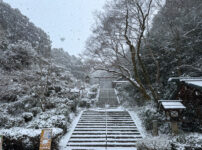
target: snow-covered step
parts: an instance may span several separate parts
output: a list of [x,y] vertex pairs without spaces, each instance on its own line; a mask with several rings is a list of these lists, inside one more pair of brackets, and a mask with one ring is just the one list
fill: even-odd
[[[90,142],[106,142],[106,138],[102,138],[92,139],[80,138],[78,139],[72,139],[68,142],[74,143],[72,142],[76,143],[81,142],[79,143]],[[115,139],[109,138],[111,139],[107,139],[107,142],[111,142],[124,143],[137,142],[137,140],[133,139]]]
[[97,120],[92,120],[88,119],[90,120],[85,119],[84,121],[83,119],[78,122],[84,122],[82,123],[89,122],[100,122],[104,121],[111,122],[133,122],[133,120],[129,119],[125,120],[127,119],[123,120],[117,119],[111,119]]
[[[128,128],[132,128],[130,129],[137,127],[135,126],[117,126],[119,127],[115,126],[107,126],[108,129],[115,128],[123,129]],[[101,127],[99,126],[78,126],[75,128],[93,128],[91,129],[100,128],[106,128],[106,126]]]
[[71,139],[74,138],[80,139],[81,138],[87,138],[91,139],[100,138],[104,138],[111,139],[109,138],[114,139],[140,139],[143,137],[140,135],[106,135],[108,136],[104,135],[98,135],[100,136],[94,135],[73,135],[72,134]]
[[88,124],[106,124],[107,121],[107,124],[114,124],[112,123],[117,124],[115,123],[120,124],[133,124],[134,126],[134,122],[130,121],[125,122],[119,121],[112,121],[104,120],[104,122],[102,121],[92,122],[94,121],[90,121],[86,122],[88,121],[84,122],[79,121],[78,124],[78,125],[83,124],[81,125]]
[[130,121],[132,122],[134,120],[130,119],[101,119],[103,120],[99,119],[82,119],[78,122],[85,122],[96,121],[94,122],[98,121],[96,122],[103,121],[107,121],[105,120],[110,121],[114,121],[119,122],[117,121],[121,122]]
[[91,149],[98,150],[98,149],[107,147],[116,148],[121,150],[123,148],[135,149],[137,141],[142,138],[135,124],[127,111],[110,111],[104,110],[106,111],[85,111],[81,117],[74,130],[67,145],[73,150],[73,149],[78,150],[78,149],[82,150],[87,149]]
[[139,132],[135,131],[120,131],[122,130],[116,131],[111,131],[107,130],[105,131],[101,130],[103,131],[99,130],[100,131],[96,130],[87,131],[83,131],[79,130],[81,131],[74,131],[73,135],[74,134],[106,134],[106,131],[108,135],[113,134],[119,134],[123,135],[124,134],[129,134],[127,135],[132,134],[139,134]]
[[134,121],[131,119],[122,119],[116,118],[118,119],[81,119],[80,122],[85,121],[107,121],[105,120],[110,121],[118,121],[122,122],[127,121]]
[[[110,124],[135,124],[131,121],[123,121],[125,122],[121,121],[108,121],[107,119],[107,123]],[[103,121],[79,121],[79,124],[90,124],[88,123],[93,124],[103,124]]]
[[109,142],[110,143],[106,142],[93,142],[95,143],[91,142],[88,142],[84,143],[69,143],[68,146],[73,147],[71,146],[82,147],[135,147],[136,145],[136,143],[135,142],[127,143],[123,143]]
[[[106,128],[101,128],[93,129],[93,130],[88,128],[84,128],[80,129],[77,128],[73,131],[106,131]],[[138,131],[138,129],[107,129],[107,131],[130,131],[130,132],[134,131]]]

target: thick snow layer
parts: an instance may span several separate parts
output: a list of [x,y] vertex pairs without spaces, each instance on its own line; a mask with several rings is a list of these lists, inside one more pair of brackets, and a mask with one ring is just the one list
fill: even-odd
[[[16,139],[20,139],[20,137],[28,136],[29,137],[35,137],[40,136],[42,129],[27,129],[20,127],[14,127],[10,129],[1,129],[0,131],[0,135],[2,135],[8,137],[13,137],[11,138],[18,140]],[[59,128],[52,128],[52,134],[54,138],[57,135],[62,134],[63,130]]]
[[180,82],[185,81],[185,82],[188,81],[201,81],[202,79],[201,77],[172,77],[168,79],[168,82],[170,82],[174,80],[179,80]]
[[162,102],[163,107],[166,109],[185,109],[186,107],[180,102]]
[[202,81],[186,81],[187,84],[190,84],[195,85],[201,87],[202,87]]

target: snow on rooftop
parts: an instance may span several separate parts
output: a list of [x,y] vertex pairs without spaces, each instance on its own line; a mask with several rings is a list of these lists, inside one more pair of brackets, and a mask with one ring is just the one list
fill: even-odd
[[202,79],[200,82],[199,80],[195,81],[189,81],[191,80],[187,81],[184,81],[188,84],[191,84],[197,86],[202,87]]
[[184,83],[194,87],[195,88],[202,89],[202,77],[172,77],[171,79],[170,77],[168,81],[171,82],[184,82]]
[[175,81],[176,81],[176,80],[181,82],[185,81],[183,82],[188,81],[202,81],[202,77],[172,77],[168,79],[168,82]]
[[185,109],[186,108],[181,102],[173,101],[169,101],[171,102],[167,101],[169,102],[162,101],[161,103],[165,110],[166,109]]

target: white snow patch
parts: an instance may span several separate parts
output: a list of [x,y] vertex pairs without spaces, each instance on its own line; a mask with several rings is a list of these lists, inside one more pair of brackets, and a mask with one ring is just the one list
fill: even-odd
[[75,87],[76,88],[71,89],[71,91],[69,92],[75,93],[79,93],[81,91],[79,89]]
[[[13,137],[11,138],[18,140],[16,139],[20,139],[20,137],[28,136],[29,137],[35,137],[40,136],[42,129],[27,129],[20,127],[12,127],[14,128],[6,129],[1,129],[0,131],[0,135],[2,135],[8,137]],[[60,128],[52,128],[52,135],[53,137],[59,134],[62,134],[63,130]]]
[[201,87],[202,87],[202,81],[186,81],[187,84],[190,84],[195,85]]
[[147,137],[148,135],[146,131],[143,127],[142,123],[139,117],[138,116],[136,111],[128,111],[130,115],[135,123],[140,133],[143,138]]

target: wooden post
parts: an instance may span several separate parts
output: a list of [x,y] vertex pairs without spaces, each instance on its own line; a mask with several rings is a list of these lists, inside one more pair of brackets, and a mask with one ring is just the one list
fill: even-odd
[[172,121],[171,124],[172,133],[175,135],[179,134],[178,133],[178,122],[174,121]]
[[3,150],[3,137],[4,136],[0,135],[0,150]]
[[153,136],[158,136],[158,121],[157,120],[153,120],[152,122],[153,126],[153,128],[152,132]]

